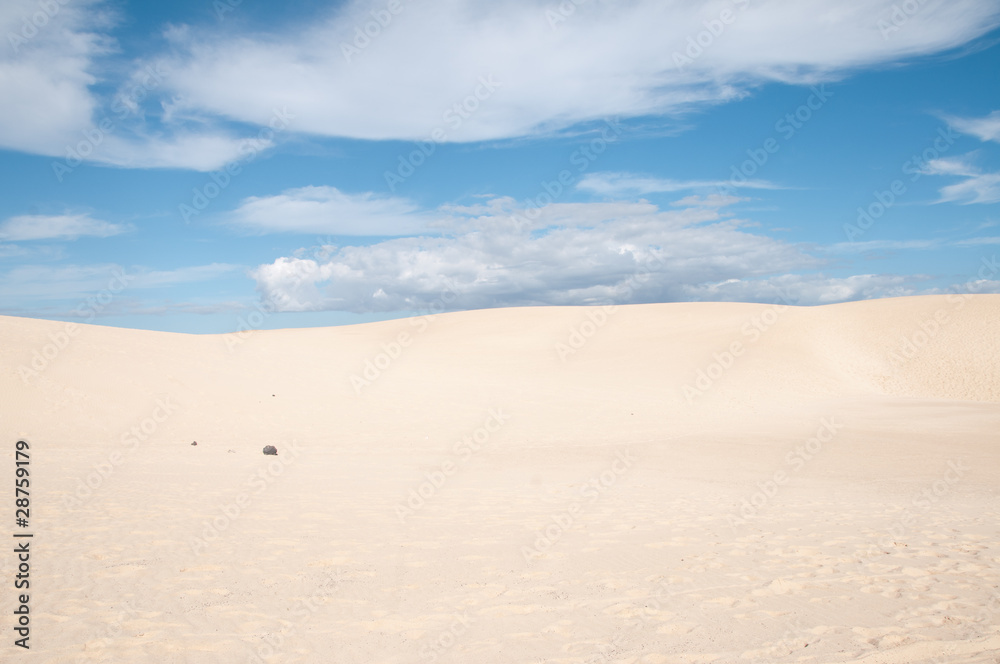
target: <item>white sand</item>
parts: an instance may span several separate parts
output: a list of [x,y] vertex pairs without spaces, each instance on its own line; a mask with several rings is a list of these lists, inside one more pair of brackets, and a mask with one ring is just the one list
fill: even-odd
[[[1000,662],[1000,296],[894,298],[807,309],[724,303],[644,305],[616,309],[538,308],[487,310],[347,327],[196,336],[82,326],[56,350],[65,323],[0,317],[0,485],[12,485],[15,440],[31,443],[32,496],[31,651],[14,648],[13,553],[0,554],[0,661],[61,662],[777,662],[890,664]],[[11,489],[2,489],[2,537],[14,533]],[[362,377],[367,360],[385,367],[357,392],[350,377]],[[382,348],[403,333],[409,343],[390,362]],[[34,352],[52,357],[28,377]],[[265,444],[277,445],[278,458],[261,455]]]

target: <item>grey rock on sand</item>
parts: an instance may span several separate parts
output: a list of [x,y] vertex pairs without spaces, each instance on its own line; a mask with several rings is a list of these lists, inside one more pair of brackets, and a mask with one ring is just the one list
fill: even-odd
[[277,455],[277,449],[272,445],[268,445],[263,448],[263,454],[268,455]]

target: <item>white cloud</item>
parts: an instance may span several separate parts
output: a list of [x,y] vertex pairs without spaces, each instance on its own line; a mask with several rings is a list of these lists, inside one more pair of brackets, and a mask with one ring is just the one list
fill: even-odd
[[959,183],[941,188],[941,201],[956,201],[963,204],[984,203],[995,203],[1000,202],[1000,173],[982,173],[971,177]]
[[[117,166],[144,168],[184,168],[203,171],[213,170],[246,154],[246,142],[203,118],[196,122],[154,123],[144,116],[137,100],[162,92],[166,71],[143,66],[122,82],[116,96],[106,101],[93,90],[99,85],[117,84],[97,63],[98,58],[111,56],[118,47],[108,35],[116,20],[101,0],[54,0],[44,3],[33,0],[7,0],[0,4],[0,34],[5,42],[0,54],[0,148],[56,157],[61,165],[71,169],[81,161]],[[253,147],[263,149],[272,145],[270,141],[257,141]]]
[[975,246],[991,244],[1000,244],[1000,237],[993,236],[987,237],[971,238],[955,242],[955,244],[959,246]]
[[983,294],[1000,294],[1000,281],[988,279],[973,279],[963,282],[954,284],[947,288],[934,288],[923,291],[918,294],[935,294],[958,293]]
[[717,207],[724,207],[748,199],[722,194],[710,194],[705,196],[691,195],[670,203],[670,205],[675,207],[694,206]]
[[1000,202],[1000,172],[984,172],[971,163],[970,154],[959,157],[943,158],[929,161],[923,170],[923,174],[963,177],[962,181],[941,188],[939,202],[956,202],[962,204],[986,204]]
[[[588,304],[612,302],[644,302],[686,299],[690,288],[731,278],[751,279],[818,266],[822,262],[791,245],[740,230],[740,221],[723,216],[718,208],[701,206],[665,211],[647,203],[553,204],[533,211],[516,209],[510,199],[495,199],[484,205],[449,209],[456,231],[448,236],[395,238],[368,246],[345,246],[321,257],[282,257],[251,272],[263,299],[278,310],[419,311],[448,302],[448,307],[459,309],[538,304]],[[528,212],[537,215],[527,224],[517,223]]]
[[715,190],[719,192],[728,192],[736,188],[765,189],[781,189],[782,187],[764,180],[745,180],[739,183],[729,180],[693,180],[683,181],[616,172],[596,172],[585,175],[576,185],[578,189],[611,197],[644,195],[654,193],[667,193],[696,190]]
[[329,186],[309,186],[285,191],[278,195],[246,198],[230,216],[232,224],[249,231],[262,233],[279,232],[360,236],[378,236],[411,235],[427,230],[428,221],[418,212],[415,204],[403,198],[375,195],[371,193],[347,194]]
[[169,137],[147,137],[132,135],[127,137],[107,136],[104,145],[97,148],[89,158],[93,162],[114,166],[133,168],[182,168],[205,172],[218,169],[231,162],[243,161],[260,152],[273,147],[274,142],[269,140],[239,139],[224,133],[214,132],[194,133],[181,132]]
[[0,240],[12,242],[31,240],[71,240],[83,236],[108,237],[128,231],[131,227],[93,219],[84,213],[74,215],[24,215],[12,217],[0,223]]
[[[108,51],[108,46],[97,31],[107,26],[107,19],[88,1],[55,4],[55,10],[40,12],[40,4],[29,0],[10,0],[0,4],[0,32],[5,42],[0,52],[0,96],[5,100],[0,106],[0,146],[18,150],[56,154],[79,132],[88,127],[96,104],[87,87],[96,82],[92,62],[95,57]],[[36,13],[41,16],[35,23],[31,20]]]
[[940,248],[945,243],[940,240],[930,240],[914,239],[912,240],[884,240],[862,241],[842,242],[824,246],[823,250],[830,253],[862,253],[870,251],[890,250],[928,250]]
[[[163,59],[172,74],[166,82],[176,113],[205,114],[262,125],[275,106],[285,104],[296,114],[295,131],[367,139],[424,139],[439,128],[449,141],[473,141],[531,135],[606,117],[660,115],[740,97],[764,81],[811,83],[839,78],[854,70],[960,46],[996,27],[1000,8],[993,0],[926,0],[895,29],[885,30],[897,0],[869,0],[847,3],[837,0],[698,2],[634,1],[563,3],[576,9],[563,21],[550,21],[559,4],[529,0],[406,2],[384,27],[373,22],[372,11],[385,10],[385,3],[358,0],[296,28],[267,34],[225,36],[193,29],[171,31],[173,53]],[[706,31],[706,22],[717,21],[727,7],[734,17],[716,37]],[[699,35],[707,45],[686,64],[678,58]],[[343,52],[367,26],[374,37],[359,39],[357,52]]]
[[981,118],[970,118],[948,117],[945,118],[953,128],[963,133],[975,136],[982,141],[987,141],[1000,142],[1000,110],[991,112],[988,116]]
[[[257,34],[184,26],[168,28],[169,53],[134,62],[134,71],[120,78],[121,67],[107,58],[118,48],[109,35],[115,19],[100,0],[63,2],[44,25],[0,54],[0,147],[64,159],[78,152],[85,161],[123,167],[214,170],[239,157],[244,142],[224,123],[235,121],[266,127],[277,109],[287,107],[296,117],[289,131],[367,139],[426,139],[437,129],[446,141],[478,141],[540,134],[607,117],[677,114],[701,105],[739,98],[766,81],[806,83],[838,79],[854,70],[959,46],[995,28],[1000,10],[993,0],[923,0],[919,10],[889,34],[878,26],[891,15],[895,0],[868,0],[845,4],[835,0],[696,2],[663,3],[659,0],[569,3],[576,10],[563,21],[549,20],[560,5],[533,0],[406,2],[385,26],[369,25],[386,4],[376,0],[356,0],[308,17],[308,23]],[[37,0],[10,0],[0,5],[0,34],[17,36],[40,10]],[[687,64],[676,59],[728,6],[736,17]],[[128,94],[149,68],[165,73],[148,83],[143,104]],[[343,52],[367,26],[374,36],[348,57]],[[116,89],[115,98],[104,98],[103,89]],[[100,130],[102,120],[112,121],[111,131]]]

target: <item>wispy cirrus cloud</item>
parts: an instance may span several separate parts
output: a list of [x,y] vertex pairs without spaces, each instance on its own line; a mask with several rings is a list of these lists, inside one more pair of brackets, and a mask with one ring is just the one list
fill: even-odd
[[660,178],[620,172],[596,172],[585,175],[576,185],[578,189],[601,195],[616,197],[623,196],[638,196],[655,193],[671,193],[685,191],[703,190],[728,191],[734,188],[781,190],[785,187],[763,180],[746,180],[738,184],[728,180],[677,180],[666,178]]
[[[0,298],[8,302],[23,302],[39,300],[81,300],[108,287],[109,282],[127,286],[130,292],[137,290],[163,288],[175,285],[211,281],[226,275],[237,273],[244,268],[234,264],[215,263],[206,265],[182,267],[169,270],[155,270],[139,266],[126,267],[118,264],[63,265],[57,266],[37,264],[21,265],[6,271],[0,277]],[[118,275],[126,275],[127,284],[122,284]]]
[[[887,38],[878,23],[891,12],[895,0],[870,0],[847,4],[833,0],[732,2],[735,20],[691,61],[681,65],[677,57],[720,11],[719,3],[638,0],[626,3],[580,3],[565,21],[551,21],[552,7],[529,0],[506,0],[486,6],[474,0],[450,0],[429,4],[407,4],[358,49],[358,32],[385,3],[356,0],[323,9],[268,31],[217,30],[217,26],[168,26],[162,33],[169,43],[166,52],[144,54],[129,65],[105,66],[115,57],[114,14],[102,0],[66,2],[36,37],[0,54],[0,96],[13,101],[0,108],[0,147],[64,159],[96,133],[109,115],[114,128],[85,150],[76,150],[83,160],[120,167],[213,170],[239,157],[246,125],[265,128],[276,107],[287,105],[296,115],[294,133],[366,139],[427,139],[435,129],[443,129],[448,142],[506,139],[550,133],[606,117],[665,117],[743,97],[767,81],[808,84],[841,78],[859,69],[956,48],[998,26],[1000,7],[994,0],[925,0],[903,27]],[[0,8],[0,33],[17,32],[23,19],[39,10],[33,0],[11,0]],[[149,66],[164,74],[142,93],[144,103],[120,94]],[[476,106],[473,112],[452,112],[471,98]],[[109,113],[117,101],[128,117]],[[115,90],[112,98],[98,90]]]
[[277,195],[246,198],[228,217],[229,222],[235,227],[251,233],[274,233],[287,232],[324,235],[371,236],[388,236],[411,235],[428,230],[429,219],[411,202],[403,198],[377,195],[370,192],[350,194],[330,186],[309,186],[287,190]]
[[965,118],[953,116],[945,116],[945,120],[953,127],[960,132],[977,137],[982,141],[1000,142],[1000,110],[997,110],[984,117],[978,118]]
[[112,223],[92,218],[86,214],[66,214],[62,215],[22,215],[9,218],[0,223],[0,241],[13,242],[39,240],[73,240],[83,236],[108,237],[129,231],[132,227],[125,225]]
[[[964,205],[973,204],[990,204],[1000,202],[1000,172],[991,172],[978,167],[975,162],[979,156],[976,152],[954,157],[942,158],[929,161],[922,170],[922,174],[963,178],[958,182],[940,188],[940,196],[936,202],[952,202]],[[994,111],[984,117],[971,117],[943,116],[950,126],[961,133],[973,136],[984,142],[1000,142],[1000,111]]]
[[949,176],[963,178],[960,182],[942,187],[938,202],[954,202],[965,205],[972,204],[988,204],[1000,202],[1000,172],[985,172],[972,163],[972,154],[957,157],[936,159],[928,162],[922,172],[929,175]]
[[[478,141],[535,135],[610,116],[662,116],[741,97],[764,82],[809,83],[836,79],[858,69],[955,48],[985,33],[998,24],[1000,4],[975,0],[925,0],[904,26],[888,38],[878,24],[891,14],[895,0],[871,0],[849,3],[821,0],[716,3],[643,0],[625,3],[573,3],[574,11],[565,21],[551,21],[553,6],[528,0],[506,0],[488,5],[472,0],[450,0],[429,4],[405,4],[376,35],[361,41],[357,33],[383,5],[360,0],[346,3],[296,28],[223,37],[194,29],[172,31],[172,53],[160,59],[172,73],[166,84],[175,110],[258,124],[276,102],[297,108],[296,130],[312,134],[367,139],[426,139],[436,127],[444,127],[449,141]],[[688,64],[678,60],[690,43],[727,6],[736,18]],[[474,93],[484,76],[496,81],[496,90],[461,122],[448,126],[447,111]]]

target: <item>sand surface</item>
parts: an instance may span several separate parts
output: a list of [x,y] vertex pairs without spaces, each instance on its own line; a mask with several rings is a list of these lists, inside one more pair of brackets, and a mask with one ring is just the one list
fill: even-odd
[[[31,651],[15,647],[14,547],[0,556],[0,662],[494,662],[557,663],[862,662],[870,664],[1000,663],[1000,295],[900,298],[807,308],[721,303],[482,310],[346,327],[194,336],[0,317],[0,485],[13,485],[16,440],[31,445]],[[14,543],[14,495],[0,490],[1,536]],[[260,453],[267,443],[279,448],[277,458]]]

